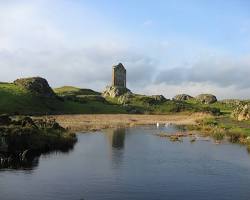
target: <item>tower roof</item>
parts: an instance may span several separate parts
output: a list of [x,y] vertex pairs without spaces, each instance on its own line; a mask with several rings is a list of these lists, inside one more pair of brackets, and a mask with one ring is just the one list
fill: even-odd
[[114,65],[113,68],[116,69],[122,69],[126,71],[126,70],[122,63],[117,64],[119,65]]

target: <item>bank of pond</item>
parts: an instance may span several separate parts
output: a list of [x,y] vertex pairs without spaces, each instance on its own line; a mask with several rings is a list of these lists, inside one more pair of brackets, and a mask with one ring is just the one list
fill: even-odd
[[0,118],[0,168],[6,168],[4,167],[12,168],[29,167],[29,165],[32,165],[34,158],[35,158],[43,153],[54,151],[68,151],[72,149],[77,140],[76,135],[70,132],[62,127],[54,120],[49,118],[45,118],[33,119],[29,117],[21,117],[19,116],[15,117],[11,117],[7,115],[1,115]]

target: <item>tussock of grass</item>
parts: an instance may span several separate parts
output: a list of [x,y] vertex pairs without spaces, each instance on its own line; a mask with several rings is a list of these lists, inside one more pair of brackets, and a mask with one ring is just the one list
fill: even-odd
[[235,120],[231,119],[227,117],[212,117],[208,118],[202,119],[197,120],[197,124],[188,126],[187,128],[191,130],[199,130],[202,134],[206,134],[211,136],[215,138],[217,140],[221,140],[225,137],[227,137],[229,141],[234,143],[249,144],[250,146],[250,141],[247,139],[250,135],[250,127],[248,123],[244,122],[239,122]]

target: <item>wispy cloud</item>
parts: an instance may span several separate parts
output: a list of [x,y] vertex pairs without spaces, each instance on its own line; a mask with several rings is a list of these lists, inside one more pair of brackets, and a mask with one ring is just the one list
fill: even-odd
[[250,73],[250,55],[245,57],[241,57],[237,59],[228,57],[214,57],[209,59],[203,58],[197,62],[188,67],[185,66],[177,67],[159,72],[159,73],[155,81],[159,83],[163,82],[168,83],[175,85],[186,83],[207,83],[220,86],[221,87],[235,86],[237,88],[250,88],[250,79],[248,78]]

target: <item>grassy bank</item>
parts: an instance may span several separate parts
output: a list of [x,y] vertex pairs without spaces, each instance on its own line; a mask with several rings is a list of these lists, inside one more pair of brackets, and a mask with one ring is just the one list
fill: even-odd
[[224,115],[224,116],[217,117],[213,117],[211,116],[207,118],[201,119],[196,120],[196,124],[188,125],[184,126],[189,130],[196,130],[205,135],[211,136],[216,140],[228,139],[230,142],[234,143],[238,143],[242,144],[247,145],[249,150],[250,150],[250,121],[238,121]]
[[56,122],[54,120],[50,120],[46,118],[36,119],[34,120],[28,117],[10,117],[6,115],[1,115],[0,118],[0,167],[7,166],[11,163],[19,161],[21,162],[25,160],[29,157],[50,151],[66,151],[72,148],[76,141],[76,136],[72,133],[62,127]]

